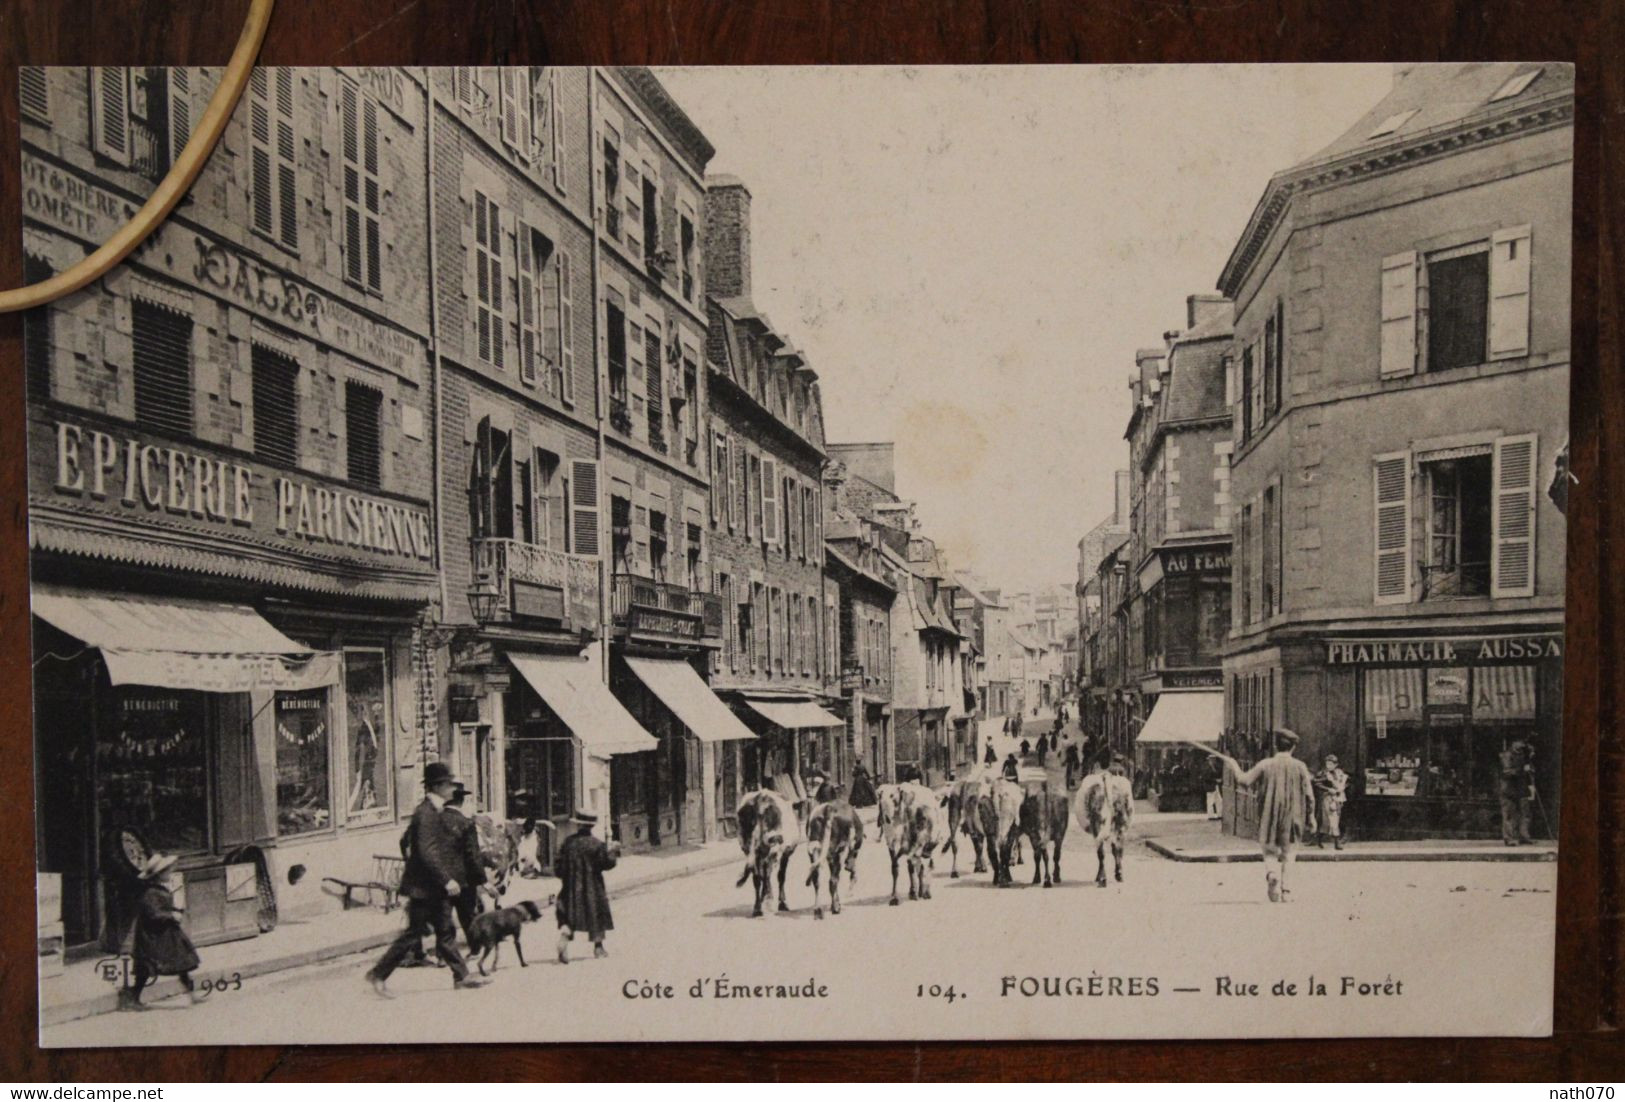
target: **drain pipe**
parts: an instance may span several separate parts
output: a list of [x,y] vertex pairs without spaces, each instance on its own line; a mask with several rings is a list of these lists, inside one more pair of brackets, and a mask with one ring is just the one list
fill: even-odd
[[605,537],[610,531],[607,485],[608,481],[606,420],[607,366],[599,353],[601,340],[600,300],[603,296],[601,265],[601,228],[596,214],[601,197],[598,182],[598,166],[603,154],[596,132],[596,105],[602,71],[599,66],[588,67],[589,86],[587,104],[589,171],[588,191],[589,199],[588,217],[592,228],[592,350],[595,378],[595,396],[596,450],[599,467],[598,488],[599,552],[598,559],[599,605],[600,676],[608,686],[610,673],[610,640],[612,635],[610,604],[611,575]]
[[444,520],[442,513],[444,447],[442,374],[439,352],[439,320],[436,272],[434,118],[437,107],[433,88],[431,71],[426,67],[421,69],[424,81],[426,110],[425,123],[425,199],[427,208],[426,231],[429,310],[429,354],[431,377],[431,399],[433,423],[432,454],[432,472],[433,486],[431,499],[434,510],[435,548],[441,620],[445,620],[449,612],[444,550]]

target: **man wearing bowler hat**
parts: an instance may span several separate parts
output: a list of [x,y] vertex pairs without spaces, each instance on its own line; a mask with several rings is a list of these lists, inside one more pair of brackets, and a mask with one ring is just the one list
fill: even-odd
[[604,935],[613,925],[602,872],[615,866],[620,855],[619,842],[606,843],[592,834],[598,818],[590,812],[578,809],[571,820],[580,829],[561,844],[555,864],[561,883],[556,905],[557,920],[559,926],[558,961],[567,965],[569,946],[577,930],[585,931],[593,944],[595,957],[602,958],[608,955],[603,945]]
[[458,784],[449,767],[440,762],[431,762],[424,767],[425,798],[414,812],[407,832],[406,861],[399,892],[406,898],[407,927],[365,977],[376,993],[383,997],[391,997],[385,985],[389,976],[420,943],[426,934],[434,934],[439,959],[452,970],[455,989],[483,986],[484,980],[472,976],[457,947],[451,900],[474,887],[462,885],[459,878],[467,878],[455,837],[442,813]]

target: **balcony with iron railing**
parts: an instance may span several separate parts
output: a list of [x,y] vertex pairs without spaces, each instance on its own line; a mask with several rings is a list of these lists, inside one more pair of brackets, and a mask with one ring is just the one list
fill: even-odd
[[616,574],[612,579],[611,602],[612,620],[616,629],[631,634],[678,639],[720,645],[725,625],[721,598],[716,595],[690,589],[677,584],[626,574]]
[[472,562],[476,578],[495,586],[498,596],[496,620],[550,621],[564,631],[596,631],[599,620],[599,594],[598,563],[595,557],[572,554],[511,538],[483,538],[472,542]]

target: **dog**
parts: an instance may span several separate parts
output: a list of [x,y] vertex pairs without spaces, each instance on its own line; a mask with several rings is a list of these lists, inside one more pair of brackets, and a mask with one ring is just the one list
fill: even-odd
[[468,931],[470,954],[479,953],[478,966],[481,976],[487,975],[485,965],[488,957],[495,972],[500,944],[506,938],[511,937],[522,968],[526,966],[521,943],[521,931],[524,924],[542,918],[542,906],[536,902],[528,900],[516,905],[479,914],[471,922]]

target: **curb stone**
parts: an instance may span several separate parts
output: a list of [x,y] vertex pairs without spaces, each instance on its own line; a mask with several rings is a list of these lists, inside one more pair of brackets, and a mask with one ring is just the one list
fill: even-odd
[[[371,951],[389,944],[399,932],[393,929],[250,963],[231,970],[247,979],[296,969],[343,957]],[[735,862],[740,858],[736,852],[728,851],[709,856],[679,868],[658,870],[652,873],[627,880],[608,888],[608,895],[612,898],[670,880],[713,870]],[[117,990],[110,990],[107,994],[51,1007],[41,1007],[39,1022],[41,1029],[118,1011]],[[183,990],[174,977],[162,977],[147,988],[148,1001],[157,1001],[182,994]]]
[[[1558,853],[1552,848],[1507,847],[1505,852],[1494,849],[1458,851],[1446,850],[1419,851],[1412,853],[1389,850],[1381,851],[1297,849],[1294,860],[1301,862],[1556,862]],[[1156,839],[1146,839],[1145,843],[1149,849],[1165,858],[1180,862],[1221,863],[1260,862],[1263,854],[1255,850],[1217,851],[1208,849],[1188,850],[1171,846]]]

